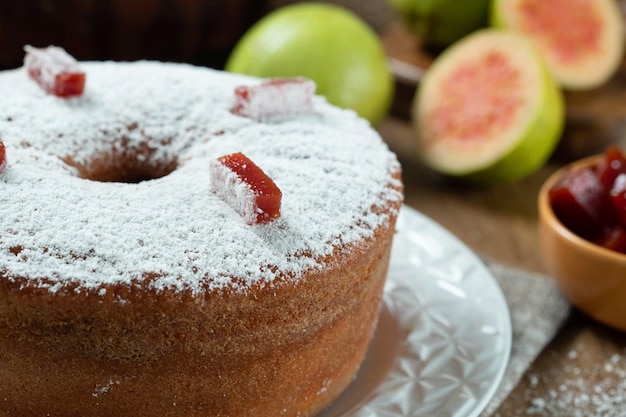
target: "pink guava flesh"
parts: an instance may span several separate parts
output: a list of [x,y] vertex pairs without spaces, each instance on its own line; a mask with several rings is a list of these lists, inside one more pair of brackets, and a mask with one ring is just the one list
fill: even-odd
[[491,50],[458,66],[440,85],[441,103],[428,114],[431,140],[444,139],[448,140],[453,138],[466,145],[473,143],[483,144],[513,124],[516,114],[523,103],[522,98],[515,93],[524,89],[519,71],[509,60],[506,55],[495,50]]
[[519,14],[523,32],[527,33],[546,46],[548,50],[553,51],[555,59],[566,64],[578,61],[581,57],[591,54],[597,54],[601,52],[602,19],[593,1],[589,0],[525,0],[519,2]]

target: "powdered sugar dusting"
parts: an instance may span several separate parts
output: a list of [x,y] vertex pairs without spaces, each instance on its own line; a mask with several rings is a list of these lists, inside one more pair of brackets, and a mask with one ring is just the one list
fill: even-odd
[[[251,283],[276,280],[277,270],[296,279],[305,269],[323,267],[319,260],[331,253],[337,245],[349,244],[371,235],[374,229],[389,220],[373,208],[402,200],[399,192],[387,186],[399,164],[375,131],[352,112],[331,107],[320,97],[314,97],[312,114],[261,122],[231,114],[235,87],[260,81],[184,65],[142,62],[138,63],[80,63],[90,79],[83,97],[65,100],[44,94],[27,76],[24,68],[0,73],[0,134],[7,148],[8,168],[0,177],[0,279],[16,276],[31,278],[31,282],[55,291],[70,283],[79,283],[78,289],[97,289],[106,284],[132,283],[151,273],[154,288],[186,289],[195,292],[230,287],[244,289]],[[209,162],[217,157],[241,151],[262,168],[283,192],[281,218],[269,224],[247,225],[240,215],[210,189]],[[98,182],[79,178],[76,169],[63,161],[71,159],[78,167],[116,149],[142,149],[150,149],[139,156],[146,165],[158,165],[175,159],[179,166],[167,176],[135,184]]]
[[110,389],[115,385],[119,385],[121,381],[117,380],[109,379],[109,381],[104,384],[98,384],[93,391],[92,394],[93,397],[98,397],[109,392]]
[[[582,370],[574,364],[566,365],[567,378],[555,389],[549,389],[545,396],[538,396],[531,399],[530,404],[526,410],[526,415],[531,416],[545,416],[543,415],[570,417],[602,417],[623,416],[626,409],[626,361],[623,354],[613,354],[608,361],[598,368],[598,375],[591,379],[584,376]],[[531,386],[541,383],[541,377],[531,373]],[[578,355],[578,350],[571,350],[568,354],[568,359],[575,359]]]
[[507,410],[507,414],[495,413],[493,417],[534,417],[550,416],[555,417],[623,417],[626,409],[626,349],[615,346],[615,353],[607,357],[604,363],[589,360],[596,357],[599,352],[589,352],[597,348],[586,343],[580,343],[562,352],[551,352],[552,360],[560,365],[546,372],[537,373],[532,366],[527,375],[526,388],[523,394],[523,402],[513,410]]

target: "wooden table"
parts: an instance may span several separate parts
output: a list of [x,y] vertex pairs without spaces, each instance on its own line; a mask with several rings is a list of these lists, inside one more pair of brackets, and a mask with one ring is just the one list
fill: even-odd
[[[448,229],[479,255],[516,267],[540,273],[547,273],[538,240],[537,195],[542,182],[564,162],[556,158],[530,177],[513,184],[482,188],[450,183],[429,172],[418,161],[413,131],[410,120],[406,118],[407,103],[397,103],[411,97],[414,91],[401,82],[397,93],[394,115],[379,125],[379,131],[402,161],[406,190],[406,204],[420,211]],[[505,401],[496,414],[502,416],[626,416],[626,334],[609,329],[574,311],[560,332],[527,372],[519,385]],[[621,139],[621,125],[626,118],[626,93],[614,97],[616,85],[626,92],[626,71],[606,89],[612,92],[599,99],[592,94],[585,93],[568,96],[568,129],[564,140],[570,148],[564,151],[585,152],[576,138],[588,143],[590,133],[583,134],[577,122],[582,121],[582,126],[596,126],[596,146],[617,139],[606,134],[609,130]],[[402,57],[415,65],[427,61],[423,56],[415,55],[415,47],[402,31],[394,29],[383,37],[392,57]],[[598,137],[601,130],[604,136]]]

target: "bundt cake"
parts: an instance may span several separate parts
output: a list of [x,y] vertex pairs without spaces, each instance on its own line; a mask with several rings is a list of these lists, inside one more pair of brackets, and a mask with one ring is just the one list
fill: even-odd
[[[237,100],[249,98],[240,88],[264,88],[262,80],[183,64],[144,62],[80,62],[85,75],[84,91],[68,98],[43,90],[24,67],[0,73],[0,137],[7,159],[0,180],[0,412],[8,416],[215,416],[312,416],[324,408],[351,383],[363,359],[377,321],[402,191],[399,163],[373,128],[352,112],[332,107],[321,96],[313,96],[308,110],[289,112],[296,104],[290,98],[272,114],[250,115],[237,111]],[[220,157],[243,153],[273,181],[282,194],[280,213],[262,222],[250,221],[217,191],[211,167]]]

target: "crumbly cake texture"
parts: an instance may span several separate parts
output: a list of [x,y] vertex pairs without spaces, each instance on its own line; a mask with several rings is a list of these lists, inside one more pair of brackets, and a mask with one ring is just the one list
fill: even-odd
[[[329,405],[353,380],[365,355],[379,315],[397,214],[402,202],[400,166],[376,132],[352,112],[334,108],[319,97],[313,97],[313,113],[258,121],[231,113],[235,87],[261,81],[180,64],[140,63],[81,63],[87,75],[86,91],[81,98],[61,99],[46,94],[20,69],[0,73],[0,136],[6,146],[8,165],[0,180],[0,414],[9,416],[108,417],[115,415],[139,417],[205,417],[312,416]],[[268,223],[248,225],[243,217],[211,189],[210,163],[218,157],[242,151],[269,176],[282,191],[281,217]]]
[[[395,218],[402,196],[396,159],[373,129],[350,111],[334,108],[316,95],[312,114],[256,120],[231,114],[236,86],[259,83],[254,79],[185,65],[148,62],[126,63],[81,63],[88,79],[83,97],[64,100],[44,93],[27,75],[23,68],[0,73],[0,135],[6,146],[8,166],[0,181],[0,280],[21,279],[20,285],[56,291],[69,288],[76,292],[97,292],[104,296],[109,286],[133,286],[145,280],[153,291],[174,290],[194,294],[224,290],[244,292],[254,284],[273,285],[277,279],[298,280],[305,271],[325,268],[326,259],[373,235],[375,230]],[[267,224],[248,226],[240,215],[210,189],[209,162],[219,156],[242,151],[272,178],[283,193],[282,218]],[[134,183],[94,181],[111,177],[110,171],[128,170],[157,179]]]

